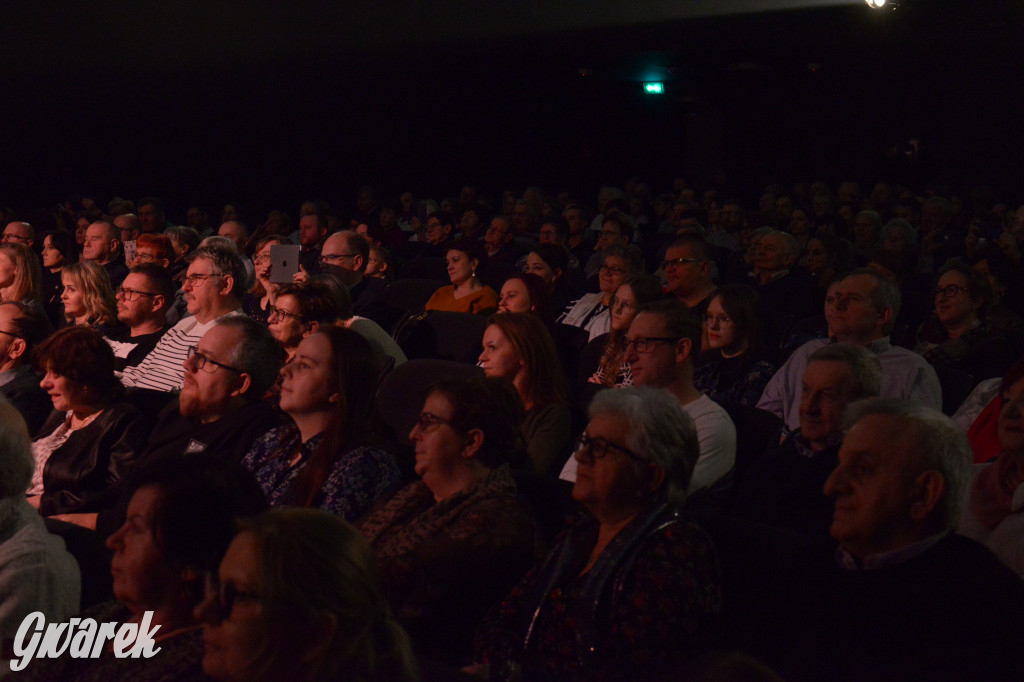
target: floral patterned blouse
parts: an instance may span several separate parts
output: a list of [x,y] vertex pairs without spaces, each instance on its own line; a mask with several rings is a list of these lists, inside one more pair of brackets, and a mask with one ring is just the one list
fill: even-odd
[[[316,503],[319,508],[332,512],[351,522],[365,515],[376,502],[387,497],[401,485],[401,475],[393,455],[383,450],[367,446],[359,446],[345,453],[337,460],[322,487]],[[286,506],[294,480],[313,454],[323,434],[319,434],[299,444],[299,430],[290,424],[272,429],[256,441],[242,463],[253,472],[263,489],[271,506]],[[289,461],[298,446],[301,458],[292,466]]]

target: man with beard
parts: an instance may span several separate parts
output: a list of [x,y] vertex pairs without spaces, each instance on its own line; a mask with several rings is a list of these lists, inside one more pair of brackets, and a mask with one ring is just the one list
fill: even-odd
[[149,440],[150,444],[140,460],[149,463],[153,459],[173,454],[208,452],[233,461],[240,461],[256,439],[280,422],[273,408],[262,399],[275,381],[283,359],[279,345],[263,325],[245,316],[221,317],[191,350],[184,364],[184,382],[177,400],[172,400],[161,412]]

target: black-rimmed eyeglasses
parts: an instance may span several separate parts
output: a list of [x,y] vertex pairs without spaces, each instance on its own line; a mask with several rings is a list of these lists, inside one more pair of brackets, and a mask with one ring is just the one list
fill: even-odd
[[[192,362],[196,370],[202,370],[207,364],[211,364],[215,366],[235,373],[242,374],[241,370],[216,361],[199,352],[197,346],[189,346],[186,360]],[[206,370],[211,373],[217,370]]]

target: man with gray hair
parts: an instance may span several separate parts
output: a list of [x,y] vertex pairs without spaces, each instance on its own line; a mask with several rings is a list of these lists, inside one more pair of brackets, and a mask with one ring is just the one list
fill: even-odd
[[849,342],[866,348],[879,358],[883,372],[880,396],[888,398],[899,398],[937,409],[941,408],[941,389],[936,371],[921,356],[909,350],[891,344],[889,335],[900,307],[900,293],[895,284],[874,270],[863,268],[852,272],[831,288],[825,303],[825,315],[829,328],[830,339],[814,339],[797,348],[767,384],[757,407],[782,417],[786,428],[792,431],[799,427],[799,409],[802,391],[801,382],[810,356],[819,349],[833,342]]
[[789,530],[820,540],[827,540],[834,506],[822,491],[823,485],[837,464],[839,447],[843,439],[842,423],[845,410],[850,403],[861,399],[878,396],[881,382],[881,367],[877,357],[863,347],[850,343],[835,343],[820,348],[811,355],[804,372],[799,410],[800,426],[781,443],[756,460],[747,471],[737,473],[733,511],[738,515],[760,523]]
[[808,282],[798,278],[791,271],[799,255],[799,246],[795,238],[787,232],[772,231],[762,237],[754,262],[754,279],[750,282],[757,292],[760,300],[762,324],[766,348],[778,348],[784,340],[789,329],[794,323],[811,315],[815,307],[812,288]]
[[[49,622],[65,621],[80,610],[81,578],[76,560],[66,551],[63,540],[48,533],[40,514],[26,502],[25,491],[30,483],[35,465],[26,424],[17,410],[0,396],[0,646],[6,652],[25,617],[40,610]],[[6,654],[0,657],[0,665],[5,665]]]
[[241,314],[241,302],[247,277],[244,266],[236,253],[210,246],[197,249],[192,255],[182,288],[190,316],[183,319],[168,331],[139,365],[126,368],[120,379],[125,386],[168,392],[180,390],[184,379],[184,363],[191,347],[196,345],[222,316]]
[[851,405],[838,465],[823,489],[836,502],[830,535],[839,543],[837,573],[820,606],[826,617],[822,627],[810,622],[809,634],[820,639],[818,680],[1024,680],[1024,632],[1018,623],[1024,607],[1024,583],[981,544],[953,533],[965,503],[971,475],[972,452],[961,429],[938,411],[902,400],[874,399]]

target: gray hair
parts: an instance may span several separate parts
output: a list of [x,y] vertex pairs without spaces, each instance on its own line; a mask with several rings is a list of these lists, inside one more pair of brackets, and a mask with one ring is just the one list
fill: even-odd
[[786,249],[786,253],[794,259],[798,258],[800,254],[800,248],[799,243],[793,235],[788,232],[779,230],[775,230],[768,233],[781,235],[782,241],[782,246]]
[[826,345],[814,352],[808,359],[808,365],[813,361],[835,362],[843,363],[849,367],[853,391],[852,400],[876,397],[880,394],[882,372],[880,363],[876,355],[859,345],[844,342]]
[[626,445],[638,456],[652,463],[665,473],[665,484],[655,494],[671,505],[679,508],[683,505],[694,468],[700,453],[695,425],[692,420],[682,409],[677,399],[665,390],[636,386],[615,390],[601,391],[594,397],[588,409],[588,415],[592,418],[599,414],[612,413],[625,419],[629,425]]
[[892,417],[900,422],[899,433],[913,432],[917,442],[908,451],[914,459],[919,473],[932,470],[936,471],[942,476],[944,484],[943,494],[936,507],[935,518],[948,530],[955,530],[966,502],[972,476],[973,455],[965,434],[949,417],[934,409],[902,399],[876,398],[853,403],[848,409],[844,426],[847,430],[864,418],[875,415]]
[[244,395],[247,400],[259,401],[273,385],[280,370],[284,357],[281,346],[264,325],[245,315],[228,315],[217,318],[216,325],[237,329],[242,333],[242,340],[235,347],[229,364],[239,371],[249,375],[251,380],[251,385]]
[[606,248],[602,253],[602,263],[609,257],[617,257],[623,259],[629,267],[630,271],[628,275],[644,273],[643,257],[639,249],[631,245],[624,245],[618,244]]
[[237,253],[238,251],[237,244],[231,239],[225,236],[217,235],[212,235],[203,239],[200,243],[200,247],[213,247],[231,251]]
[[[0,398],[0,504],[10,499],[15,500],[23,498],[32,478],[35,467],[35,461],[32,454],[31,443],[26,423],[20,412],[12,405],[4,399]],[[0,520],[7,515],[0,513]]]
[[907,221],[900,218],[895,218],[884,225],[881,231],[881,238],[883,242],[890,232],[902,233],[908,245],[912,246],[916,245],[917,237],[916,230]]
[[190,264],[197,259],[202,258],[211,261],[217,270],[226,275],[230,275],[234,279],[231,292],[239,301],[248,287],[248,273],[231,240],[226,240],[232,244],[230,250],[213,245],[202,246],[187,256],[187,262]]
[[901,308],[901,294],[899,288],[892,280],[872,268],[856,268],[841,279],[844,279],[855,276],[866,276],[872,279],[875,285],[870,294],[871,301],[876,310],[880,313],[887,309],[892,309],[892,315],[889,320],[882,328],[882,332],[887,335],[891,332]]

